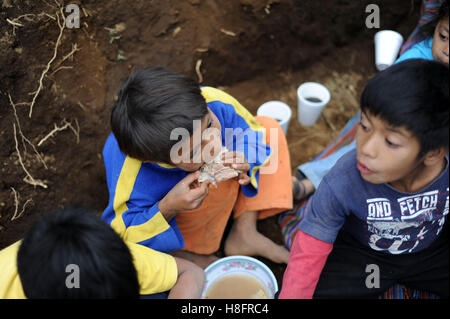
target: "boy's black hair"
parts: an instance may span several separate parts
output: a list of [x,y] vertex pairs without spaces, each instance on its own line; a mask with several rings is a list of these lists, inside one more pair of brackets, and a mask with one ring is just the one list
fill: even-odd
[[183,128],[188,130],[192,137],[193,131],[193,121],[202,119],[208,112],[206,104],[199,87],[193,80],[185,76],[170,71],[161,67],[150,67],[136,70],[124,81],[111,115],[111,127],[122,152],[134,158],[144,161],[150,161],[170,163],[170,149],[178,141],[169,139],[171,132],[176,128]]
[[444,0],[440,7],[438,12],[437,14],[432,20],[425,24],[420,27],[418,31],[418,36],[424,39],[429,38],[434,36],[435,29],[437,25],[441,20],[445,18],[449,19],[449,5],[448,0]]
[[361,110],[380,117],[395,127],[404,127],[411,132],[419,141],[421,148],[419,155],[420,158],[429,151],[441,148],[448,148],[449,144],[449,69],[444,64],[434,61],[419,59],[411,59],[395,64],[369,80],[361,96]]
[[46,214],[33,225],[25,236],[20,246],[17,259],[18,272],[26,297],[42,299],[65,299],[80,298],[84,299],[99,298],[139,298],[139,284],[131,253],[119,235],[94,213],[82,208],[70,208],[64,210]]

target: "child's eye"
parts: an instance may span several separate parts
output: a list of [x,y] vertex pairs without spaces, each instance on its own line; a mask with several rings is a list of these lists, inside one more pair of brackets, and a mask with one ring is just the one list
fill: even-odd
[[363,130],[363,131],[367,132],[369,130],[367,126],[365,125],[360,121],[360,126]]
[[211,119],[207,127],[208,128],[210,128],[211,127],[213,123]]
[[441,40],[446,41],[448,40],[448,37],[440,33],[439,32],[439,36]]
[[390,140],[386,139],[385,138],[386,144],[390,147],[395,148],[399,146],[400,145],[391,142]]

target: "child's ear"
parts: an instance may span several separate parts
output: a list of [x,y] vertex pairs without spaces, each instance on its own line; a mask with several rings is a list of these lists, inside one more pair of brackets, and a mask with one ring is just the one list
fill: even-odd
[[447,148],[438,148],[440,149],[433,150],[428,152],[424,157],[424,164],[427,166],[433,166],[441,162],[446,155],[449,151]]

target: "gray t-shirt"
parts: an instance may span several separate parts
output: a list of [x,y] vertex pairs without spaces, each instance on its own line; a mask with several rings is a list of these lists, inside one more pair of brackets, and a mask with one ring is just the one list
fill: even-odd
[[316,192],[305,209],[305,215],[298,227],[304,232],[324,242],[333,243],[338,233],[342,228],[363,244],[375,250],[391,254],[402,254],[416,252],[428,247],[438,236],[443,227],[449,208],[449,182],[448,153],[446,157],[447,164],[445,169],[434,181],[424,188],[414,193],[406,193],[399,191],[387,184],[373,184],[363,180],[357,168],[356,149],[344,155],[324,178]]

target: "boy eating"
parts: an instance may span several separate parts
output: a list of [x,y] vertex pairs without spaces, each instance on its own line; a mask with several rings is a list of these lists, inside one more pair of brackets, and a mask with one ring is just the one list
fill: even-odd
[[448,168],[449,120],[449,101],[448,68],[439,62],[413,59],[395,65],[380,73],[368,82],[361,96],[361,120],[357,135],[356,149],[344,155],[325,177],[308,206],[293,243],[288,265],[284,277],[280,298],[361,298],[376,297],[395,283],[431,292],[448,298],[448,235],[446,221],[449,204]]
[[[225,243],[225,254],[259,255],[277,262],[287,262],[289,253],[282,245],[278,245],[257,231],[257,220],[272,216],[292,207],[292,191],[290,163],[286,140],[279,125],[275,120],[265,117],[254,118],[240,103],[226,93],[211,87],[199,87],[193,80],[160,67],[140,69],[132,73],[123,84],[111,115],[112,133],[106,142],[103,153],[110,199],[102,217],[126,240],[165,252],[170,252],[189,259],[204,267],[217,258],[211,255],[219,249],[226,225],[233,211],[234,222]],[[217,188],[209,187],[210,179],[199,183],[199,168],[215,159],[224,146],[229,152],[224,153],[220,161],[237,171],[238,177],[217,183]],[[263,174],[261,170],[274,164],[277,169],[270,174]]]

